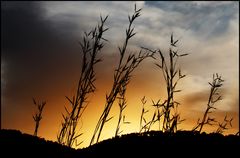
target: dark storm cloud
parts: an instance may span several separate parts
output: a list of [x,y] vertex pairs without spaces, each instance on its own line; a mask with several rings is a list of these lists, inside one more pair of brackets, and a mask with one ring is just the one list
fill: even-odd
[[2,33],[3,42],[2,49],[3,47],[3,52],[9,52],[3,55],[9,55],[9,53],[14,53],[20,51],[24,51],[35,48],[40,44],[50,37],[51,30],[47,28],[47,25],[42,21],[41,16],[42,9],[39,4],[40,3],[26,2],[3,2],[2,13],[2,23],[1,21],[2,26],[1,35]]
[[82,28],[78,26],[73,22],[69,21],[66,22],[62,21],[58,23],[52,21],[44,16],[45,11],[40,2],[1,2],[1,36],[2,40],[1,44],[2,68],[4,72],[2,75],[4,86],[3,95],[7,98],[13,98],[17,96],[20,97],[26,94],[30,95],[34,88],[40,88],[39,90],[44,89],[41,86],[49,84],[55,80],[59,80],[65,76],[69,76],[65,73],[70,73],[76,66],[76,62],[78,65],[80,54],[76,50],[78,49],[77,42],[80,36],[80,35],[72,33],[70,35],[69,30],[73,32]]
[[75,24],[68,21],[68,23],[61,23],[55,24],[51,21],[43,16],[43,14],[45,11],[40,2],[3,2],[2,11],[2,24],[1,22],[2,27],[1,31],[2,35],[2,51],[7,53],[2,55],[10,55],[9,53],[15,53],[17,52],[26,53],[33,50],[37,50],[39,51],[46,50],[61,47],[63,43],[65,47],[69,43],[68,41],[72,38],[68,34],[68,30],[76,30],[77,26]]

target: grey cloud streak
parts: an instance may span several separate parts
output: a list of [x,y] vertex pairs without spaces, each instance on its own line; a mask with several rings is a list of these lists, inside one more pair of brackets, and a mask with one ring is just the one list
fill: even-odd
[[[173,21],[177,19],[174,16],[166,18],[167,22],[162,22],[168,25],[173,25],[187,29],[189,29],[196,33],[197,33],[198,36],[204,35],[202,31],[206,31],[206,29],[210,30],[209,35],[205,38],[210,38],[211,36],[215,36],[220,35],[225,32],[228,27],[229,23],[229,22],[234,16],[237,10],[236,4],[234,2],[230,3],[221,3],[217,5],[217,3],[213,2],[206,2],[206,4],[198,2],[185,2],[187,1],[179,2],[171,2],[167,3],[162,1],[160,2],[146,2],[146,5],[159,8],[160,9],[166,12],[170,12],[179,14],[181,20],[177,21]],[[173,20],[171,22],[171,19],[175,19]]]

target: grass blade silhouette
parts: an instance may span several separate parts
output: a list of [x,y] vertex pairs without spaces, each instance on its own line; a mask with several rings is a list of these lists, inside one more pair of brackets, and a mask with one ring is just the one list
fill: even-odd
[[[169,53],[168,52],[169,58],[168,58],[162,53],[160,49],[157,51],[159,54],[160,59],[160,63],[155,63],[156,66],[161,69],[166,86],[167,94],[167,99],[162,102],[164,103],[159,103],[160,100],[158,101],[157,106],[153,104],[157,109],[156,109],[158,114],[157,119],[158,120],[152,120],[153,124],[154,123],[159,120],[159,127],[160,125],[160,119],[163,115],[162,131],[174,132],[173,129],[177,129],[177,127],[176,127],[179,123],[183,121],[184,120],[178,120],[180,119],[179,114],[175,113],[172,112],[177,111],[177,108],[180,103],[176,102],[174,99],[174,94],[182,91],[180,90],[176,90],[176,87],[180,79],[184,78],[187,75],[182,75],[181,70],[180,68],[177,68],[177,63],[179,58],[188,55],[187,53],[183,54],[178,54],[177,50],[176,49],[177,45],[176,45],[179,40],[174,40],[173,34],[171,34],[170,44]],[[143,48],[148,51],[153,52],[153,51],[147,48]],[[154,115],[156,115],[156,111],[155,110]],[[158,104],[160,105],[162,106],[158,106]],[[160,112],[160,108],[162,109]],[[152,125],[152,123],[149,124]]]
[[38,110],[35,114],[34,116],[33,114],[33,118],[35,122],[35,125],[34,136],[37,136],[38,130],[40,123],[40,122],[42,118],[42,113],[44,108],[46,104],[46,101],[44,101],[41,103],[37,103],[35,99],[34,98],[32,99],[35,106],[37,106],[37,110]]
[[[217,127],[216,133],[218,133],[222,134],[227,130],[230,128],[231,126],[232,128],[232,122],[233,118],[227,119],[227,115],[225,115],[224,120],[220,123],[218,123],[218,129]],[[228,127],[229,125],[230,127]]]
[[211,83],[209,82],[208,82],[211,87],[209,96],[206,110],[201,121],[198,118],[197,124],[193,129],[192,131],[196,131],[201,132],[205,124],[206,125],[213,125],[214,122],[216,122],[214,118],[209,117],[209,115],[212,111],[209,110],[216,109],[215,106],[214,108],[215,103],[221,100],[222,100],[221,95],[219,95],[218,91],[222,86],[223,84],[221,83],[225,81],[220,78],[222,77],[218,75],[218,73],[215,74],[217,75],[213,74],[213,78]]
[[63,120],[61,129],[57,137],[58,142],[67,146],[72,147],[74,142],[76,143],[76,146],[80,144],[77,142],[77,138],[82,135],[82,133],[78,134],[76,130],[78,122],[87,106],[88,102],[87,99],[90,94],[94,92],[96,88],[94,83],[96,79],[94,69],[95,65],[101,61],[97,56],[100,52],[104,45],[102,41],[108,41],[103,37],[103,33],[109,29],[103,27],[108,17],[107,15],[104,19],[100,16],[101,22],[93,30],[88,33],[85,32],[82,42],[79,42],[80,47],[83,54],[82,60],[82,64],[80,76],[76,93],[71,99],[66,96],[66,99],[70,102],[71,106],[71,111],[69,112],[65,106],[65,109],[67,114],[63,116]]
[[[135,54],[131,54],[126,58],[125,59],[126,54],[126,50],[128,45],[129,40],[137,33],[134,32],[134,28],[132,25],[135,19],[140,16],[140,13],[141,9],[136,10],[135,8],[134,14],[132,16],[128,16],[129,22],[128,28],[126,30],[126,37],[124,43],[122,47],[118,47],[120,55],[118,66],[115,70],[114,76],[114,80],[111,91],[109,95],[106,95],[106,102],[103,113],[102,114],[99,119],[94,131],[93,137],[92,138],[90,144],[91,146],[94,142],[98,142],[101,135],[101,133],[106,122],[107,122],[109,113],[112,107],[115,100],[119,97],[120,102],[124,103],[122,107],[124,107],[126,102],[125,97],[126,86],[129,84],[131,78],[131,74],[138,66],[143,60],[149,57],[153,57],[154,53],[151,53],[147,52],[143,53],[141,49],[137,55]],[[118,131],[119,125],[119,123],[116,130]],[[121,113],[121,107],[120,109],[120,115]]]

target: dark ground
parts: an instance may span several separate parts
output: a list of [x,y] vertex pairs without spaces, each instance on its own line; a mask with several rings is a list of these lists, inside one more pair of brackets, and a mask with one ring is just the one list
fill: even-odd
[[140,134],[136,133],[129,134],[103,141],[87,148],[75,150],[51,141],[46,141],[45,139],[26,134],[22,134],[20,131],[12,130],[4,130],[0,130],[0,145],[1,157],[17,157],[26,158],[30,157],[53,158],[92,158],[97,157],[103,158],[126,157],[140,158],[143,157],[166,157],[164,156],[173,157],[207,157],[211,156],[216,157],[238,157],[240,149],[240,137],[235,135],[224,136],[216,133],[208,134],[204,133],[200,134],[196,132],[186,131],[179,131],[175,134],[165,133],[154,131]]

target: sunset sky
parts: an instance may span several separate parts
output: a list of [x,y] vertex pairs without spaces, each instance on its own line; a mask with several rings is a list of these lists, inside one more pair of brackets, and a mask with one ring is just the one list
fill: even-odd
[[[84,31],[89,31],[98,24],[100,15],[104,16],[109,15],[106,25],[109,29],[104,36],[108,41],[99,56],[104,60],[96,65],[96,91],[89,99],[90,103],[87,108],[79,125],[80,131],[85,133],[79,138],[84,141],[81,147],[88,146],[95,127],[104,107],[106,93],[110,92],[113,81],[113,73],[119,58],[118,46],[122,45],[125,35],[125,30],[128,24],[128,15],[133,13],[135,2],[48,2],[1,2],[1,124],[1,128],[8,129],[17,129],[32,135],[34,131],[34,123],[32,115],[36,109],[31,101],[34,96],[38,101],[47,100],[39,130],[39,136],[49,140],[55,140],[62,120],[62,113],[65,113],[64,106],[70,106],[64,96],[72,96],[75,91],[80,73],[81,53],[77,42],[81,40]],[[183,73],[188,75],[179,82],[178,88],[183,90],[176,95],[176,100],[181,103],[179,109],[182,118],[187,120],[179,127],[190,131],[196,123],[198,118],[202,118],[207,103],[210,87],[208,83],[212,78],[212,73],[219,73],[225,81],[221,91],[223,100],[215,104],[217,109],[212,115],[216,117],[218,121],[222,121],[226,113],[234,118],[232,128],[225,134],[239,132],[239,7],[239,2],[197,2],[167,2],[163,1],[155,2],[137,2],[137,6],[143,9],[140,16],[134,23],[136,34],[130,41],[129,50],[137,52],[141,46],[153,49],[161,49],[164,54],[168,54],[171,33],[179,40],[178,47],[180,53],[189,53],[189,55],[181,59],[180,64]],[[123,133],[138,132],[141,109],[141,98],[146,95],[147,103],[146,108],[153,112],[153,107],[150,106],[151,100],[166,99],[166,92],[161,70],[157,68],[152,58],[143,62],[134,72],[126,93],[128,105],[124,113],[126,120],[132,122],[121,126]],[[111,111],[110,116],[114,116],[113,120],[107,123],[102,134],[102,140],[114,136],[119,111],[117,103]],[[208,132],[215,131],[217,126],[204,129]]]

